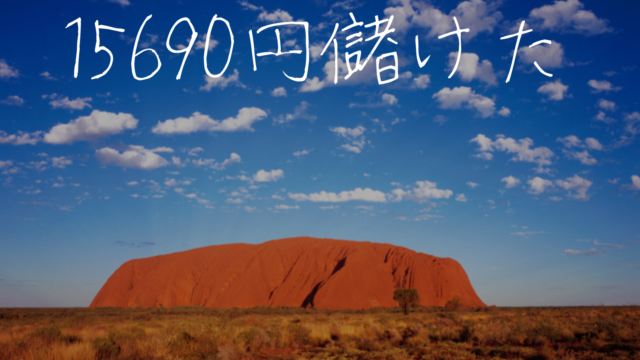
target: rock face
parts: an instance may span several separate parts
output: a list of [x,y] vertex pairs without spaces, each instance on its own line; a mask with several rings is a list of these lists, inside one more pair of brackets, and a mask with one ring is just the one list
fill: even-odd
[[400,287],[417,289],[423,306],[441,306],[458,294],[466,307],[485,307],[471,285],[466,273],[458,262],[449,258],[440,258],[388,244],[300,237],[269,241],[255,245],[242,243],[210,246],[182,252],[128,261],[112,274],[89,307],[140,307],[144,308],[184,306],[227,307],[286,306],[338,309],[361,309],[399,306],[393,299],[393,290]]

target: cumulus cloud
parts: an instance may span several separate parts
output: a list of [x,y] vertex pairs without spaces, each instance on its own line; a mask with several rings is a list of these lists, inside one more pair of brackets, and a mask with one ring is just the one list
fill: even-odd
[[601,151],[603,148],[602,144],[595,138],[586,138],[584,142],[574,135],[570,135],[563,138],[558,138],[557,141],[562,143],[565,147],[565,149],[563,149],[563,153],[569,158],[578,160],[582,163],[586,165],[593,165],[597,163],[597,160],[591,156],[587,150],[579,151],[572,150],[572,148],[581,148]]
[[591,197],[587,192],[593,183],[577,175],[572,176],[574,177],[567,178],[564,180],[556,180],[556,185],[563,189],[568,191],[568,196],[575,199],[580,200],[587,200]]
[[615,86],[610,82],[606,80],[602,80],[602,81],[592,79],[587,82],[587,83],[592,89],[592,93],[608,92],[611,91],[616,92],[621,90],[623,88]]
[[31,133],[26,132],[18,131],[18,134],[9,134],[4,131],[0,130],[0,144],[25,145],[34,145],[41,140],[41,132],[39,131]]
[[544,30],[578,33],[589,36],[610,32],[613,30],[608,26],[608,21],[598,18],[592,11],[584,10],[584,5],[578,0],[565,0],[567,1],[556,0],[553,5],[546,5],[532,10],[529,15],[536,26]]
[[384,12],[387,17],[393,14],[394,20],[393,24],[397,33],[405,33],[412,28],[429,29],[427,37],[435,37],[451,31],[455,29],[452,17],[456,16],[461,28],[470,28],[469,32],[464,34],[462,38],[466,41],[471,39],[481,32],[492,33],[494,28],[502,18],[502,14],[496,10],[497,5],[493,3],[488,4],[482,0],[473,0],[460,2],[457,7],[451,11],[448,15],[431,5],[422,1],[412,0],[392,0],[389,4],[394,5],[385,9]]
[[231,85],[243,88],[246,86],[239,81],[239,73],[237,69],[234,69],[232,74],[226,77],[223,75],[216,78],[205,75],[204,76],[206,83],[200,87],[200,91],[209,91],[214,88],[225,89],[226,87]]
[[317,117],[313,115],[309,115],[307,111],[311,105],[307,101],[302,101],[299,105],[295,107],[293,113],[282,114],[274,118],[274,124],[283,124],[300,119],[303,119],[311,121],[315,120]]
[[539,171],[543,171],[543,167],[551,164],[551,160],[555,155],[548,147],[537,147],[533,148],[533,139],[527,138],[516,140],[512,138],[507,138],[502,135],[497,135],[495,142],[482,134],[479,134],[469,142],[476,142],[479,146],[478,151],[479,153],[477,157],[489,160],[493,157],[491,153],[495,151],[500,151],[513,154],[512,161],[529,162],[537,164]]
[[343,191],[338,193],[322,191],[318,193],[305,194],[299,193],[289,193],[288,196],[292,199],[298,201],[325,202],[334,203],[352,201],[377,202],[383,203],[387,201],[385,193],[369,188],[361,189],[363,188],[356,188],[355,190],[347,191]]
[[217,163],[213,165],[213,168],[217,170],[223,170],[227,167],[235,163],[239,163],[241,162],[241,158],[238,154],[234,153],[231,153],[230,158],[226,159],[221,163]]
[[207,115],[195,112],[188,118],[181,117],[174,119],[165,120],[163,123],[159,121],[157,125],[153,127],[152,132],[156,134],[186,134],[201,131],[215,132],[254,131],[252,124],[257,121],[264,119],[268,115],[265,111],[256,107],[246,108],[241,108],[236,117],[230,117],[221,121],[212,119]]
[[491,99],[482,95],[476,94],[471,88],[462,86],[451,89],[447,87],[444,88],[432,96],[435,99],[440,103],[440,108],[445,109],[460,109],[464,104],[466,108],[475,109],[478,116],[485,118],[493,115],[495,111],[495,102]]
[[465,195],[464,194],[461,194],[457,195],[455,200],[461,202],[466,202],[468,201]]
[[[496,85],[497,83],[492,64],[489,60],[479,61],[479,56],[474,53],[466,53],[462,52],[457,70],[457,74],[461,79],[463,81],[469,82],[475,79],[490,85]],[[450,52],[448,62],[449,70],[452,70],[455,65],[458,56],[457,52]]]
[[271,96],[276,97],[285,97],[287,96],[287,92],[285,88],[283,87],[277,87],[271,91]]
[[264,10],[258,15],[258,20],[271,23],[280,22],[289,22],[293,21],[293,17],[286,11],[279,9],[271,12]]
[[78,98],[71,100],[67,97],[53,93],[54,94],[48,95],[43,95],[44,99],[48,98],[52,100],[49,103],[54,110],[59,108],[63,109],[76,110],[82,110],[86,107],[91,108],[90,102],[92,101],[92,97]]
[[18,70],[11,66],[7,64],[7,63],[4,59],[0,59],[0,79],[14,78],[18,78],[19,74]]
[[538,88],[537,92],[547,95],[548,99],[556,101],[562,100],[564,98],[565,94],[568,90],[568,86],[563,84],[559,79],[554,82],[548,82],[544,84]]
[[366,143],[365,136],[363,135],[366,130],[363,126],[358,126],[354,128],[336,127],[330,127],[329,130],[340,137],[346,140],[348,142],[340,146],[345,150],[356,153],[360,153]]
[[44,137],[44,142],[51,144],[70,144],[77,141],[92,141],[104,137],[121,133],[126,130],[136,129],[138,121],[131,114],[125,113],[114,113],[97,110],[93,110],[89,116],[81,116],[73,120],[66,124],[59,124],[53,127]]
[[535,178],[529,180],[527,183],[529,184],[530,188],[529,192],[533,194],[539,194],[544,193],[546,189],[551,188],[553,188],[553,184],[550,180],[539,178],[541,177],[533,177]]
[[295,156],[299,158],[300,158],[310,153],[310,151],[306,150],[302,150],[300,151],[296,151],[292,154]]
[[506,117],[510,116],[511,112],[511,110],[510,109],[503,106],[498,112],[498,114],[504,117]]
[[430,76],[427,74],[422,74],[424,75],[420,75],[413,79],[413,84],[416,88],[421,89],[425,89],[429,86],[430,82]]
[[640,190],[640,176],[636,175],[632,175],[631,178],[632,181],[631,184],[628,184],[623,186],[622,189],[627,190]]
[[168,161],[151,150],[146,149],[142,146],[132,145],[122,152],[112,148],[107,147],[97,150],[95,154],[102,164],[110,164],[112,163],[118,166],[129,168],[135,168],[147,170],[151,170],[168,165]]
[[52,157],[51,160],[51,166],[54,167],[62,169],[67,168],[65,167],[74,164],[71,160],[63,156],[59,157]]
[[624,119],[625,121],[625,131],[634,136],[640,133],[640,113],[638,112],[634,112],[630,114],[626,114]]
[[604,110],[609,111],[615,111],[616,107],[616,106],[615,102],[603,99],[599,99],[598,104],[599,107]]
[[7,105],[16,106],[22,106],[25,102],[25,100],[20,97],[16,95],[11,95],[2,100],[0,100],[0,103]]
[[390,194],[394,202],[395,201],[411,200],[420,203],[428,202],[434,199],[449,199],[454,193],[450,190],[437,188],[437,183],[428,181],[416,181],[416,186],[411,189],[407,190],[400,188],[394,189]]
[[557,42],[552,42],[551,44],[545,45],[539,45],[532,47],[525,46],[520,48],[518,52],[518,57],[521,62],[528,64],[533,64],[537,62],[539,66],[545,69],[550,69],[559,68],[563,66],[565,62],[564,54],[564,50],[561,44]]
[[602,150],[603,148],[602,144],[598,140],[594,138],[586,138],[584,142],[581,139],[574,135],[570,135],[563,138],[558,138],[557,141],[562,143],[566,148],[571,148],[575,147],[584,148],[588,148],[594,150]]
[[505,183],[505,188],[509,189],[514,187],[521,183],[520,179],[516,178],[512,176],[508,176],[501,179],[502,180],[500,181]]
[[260,170],[255,174],[253,176],[253,181],[258,182],[274,182],[280,179],[284,178],[284,174],[283,170],[279,169],[275,170],[269,170],[271,171]]

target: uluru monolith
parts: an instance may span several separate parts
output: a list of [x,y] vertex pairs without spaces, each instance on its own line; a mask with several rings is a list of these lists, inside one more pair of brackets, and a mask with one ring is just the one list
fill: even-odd
[[247,244],[241,243],[209,246],[181,252],[128,261],[113,273],[91,303],[90,307],[140,307],[144,308],[186,306],[223,307],[289,306],[328,309],[362,309],[399,306],[392,296],[396,288],[414,288],[418,291],[422,306],[442,306],[457,294],[466,307],[484,307],[485,305],[476,294],[462,266],[453,259],[432,256],[401,247],[388,244],[303,237],[297,237],[270,241],[259,244]]

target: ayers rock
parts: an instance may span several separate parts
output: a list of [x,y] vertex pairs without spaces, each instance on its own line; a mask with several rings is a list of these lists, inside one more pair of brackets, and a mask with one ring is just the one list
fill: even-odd
[[484,307],[485,305],[476,294],[462,266],[453,259],[436,257],[389,244],[300,237],[269,241],[257,245],[241,243],[209,246],[176,253],[128,261],[113,273],[89,307],[140,307],[144,308],[184,306],[223,307],[289,306],[334,309],[361,309],[399,306],[393,299],[393,290],[400,287],[417,289],[423,306],[441,306],[458,294],[466,307]]

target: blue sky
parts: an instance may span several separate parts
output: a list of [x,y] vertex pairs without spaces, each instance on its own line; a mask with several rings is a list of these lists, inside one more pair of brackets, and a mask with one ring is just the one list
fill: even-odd
[[[591,1],[387,1],[233,2],[223,3],[82,0],[60,3],[7,4],[0,19],[0,167],[0,306],[87,306],[111,273],[126,260],[217,244],[237,242],[255,243],[291,236],[309,236],[391,243],[461,262],[483,302],[505,306],[627,304],[640,302],[640,172],[639,159],[640,107],[637,98],[639,76],[635,6]],[[228,20],[234,35],[233,51],[223,77],[207,77],[203,61],[207,29],[214,15]],[[340,31],[352,23],[349,12],[364,25],[393,16],[392,32],[383,39],[365,68],[346,80],[345,52],[362,51],[363,60],[375,45],[373,26]],[[197,34],[178,81],[176,77],[185,55],[171,53],[165,44],[171,27],[182,17],[189,18]],[[149,15],[136,49],[154,48],[162,64],[150,80],[134,80],[130,64],[139,27]],[[257,57],[254,72],[249,31],[253,33],[256,54],[278,49],[274,28],[257,33],[262,26],[289,21],[309,23],[308,75],[304,83],[287,79],[304,75],[307,48],[303,26],[279,26],[282,51],[301,50],[301,54]],[[220,20],[213,27],[208,55],[209,72],[221,72],[229,54],[229,32]],[[398,54],[398,79],[380,86],[376,77],[376,57],[390,53]],[[148,50],[135,58],[137,77],[146,77],[158,67],[155,55]],[[192,33],[186,21],[177,25],[170,42],[174,50],[188,48]],[[516,41],[499,37],[516,33],[522,21],[533,31],[523,35],[510,81],[506,83]],[[126,31],[100,30],[100,44],[113,52],[113,65],[105,76],[92,80],[110,64],[107,51],[96,52],[95,22]],[[462,34],[462,52],[456,73],[448,79],[459,53],[457,36],[437,37],[456,29],[453,18],[470,31]],[[334,45],[321,54],[337,23],[339,83],[334,84]],[[74,78],[78,25],[64,26],[78,18],[82,19],[78,78]],[[360,30],[364,40],[347,49],[346,37]],[[431,56],[422,68],[416,59],[416,35],[422,60]],[[534,61],[553,77],[547,77],[537,70]],[[546,38],[551,44],[528,46]]]

